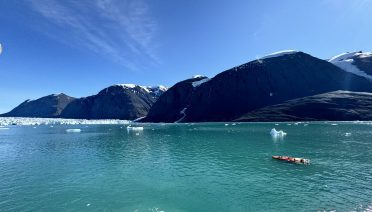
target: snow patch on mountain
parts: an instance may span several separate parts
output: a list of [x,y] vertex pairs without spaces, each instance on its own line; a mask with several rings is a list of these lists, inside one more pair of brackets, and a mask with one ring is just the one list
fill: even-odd
[[272,53],[260,58],[261,59],[266,59],[271,58],[278,57],[291,54],[295,54],[299,52],[300,51],[292,50],[283,50],[281,51],[280,51]]
[[355,64],[354,66],[354,59],[358,57],[363,58],[372,56],[372,53],[368,52],[362,53],[364,52],[359,51],[357,52],[348,52],[337,55],[327,61],[337,66],[347,72],[353,73],[353,74],[364,77],[370,80],[372,80],[372,76],[359,69]]
[[201,75],[195,75],[191,77],[194,79],[197,78],[205,78],[207,76]]
[[153,93],[155,96],[159,96],[163,93],[168,89],[167,87],[162,85],[154,86],[142,86],[134,84],[118,84],[115,86],[120,86],[126,89],[133,89],[137,87],[142,88],[145,92],[149,93]]
[[203,78],[205,79],[200,79],[202,80],[192,82],[192,86],[195,87],[197,87],[204,83],[209,81],[211,79],[207,78]]
[[186,118],[186,113],[187,107],[183,108],[180,112],[180,114],[183,116],[181,118],[174,122],[177,123],[178,123],[182,121]]

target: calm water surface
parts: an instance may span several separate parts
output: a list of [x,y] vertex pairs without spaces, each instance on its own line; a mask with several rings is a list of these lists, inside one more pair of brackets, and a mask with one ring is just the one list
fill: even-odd
[[[282,123],[277,126],[273,123],[239,123],[227,126],[223,123],[211,124],[164,124],[144,125],[144,132],[128,132],[124,126],[116,125],[70,126],[40,126],[36,128],[29,126],[15,126],[0,130],[0,211],[145,211],[315,211],[322,210],[355,211],[372,210],[372,123],[325,123],[293,124]],[[286,155],[309,158],[312,163],[308,166],[285,163],[271,159],[271,155]],[[282,140],[273,140],[269,133],[273,127],[283,130],[289,134]],[[81,133],[67,133],[65,129],[80,128]]]

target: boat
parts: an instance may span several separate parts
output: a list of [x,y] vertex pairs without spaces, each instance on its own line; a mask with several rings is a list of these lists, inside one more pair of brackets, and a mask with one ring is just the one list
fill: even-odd
[[273,159],[279,160],[291,163],[302,164],[310,164],[310,160],[309,159],[301,158],[292,157],[286,156],[272,156]]

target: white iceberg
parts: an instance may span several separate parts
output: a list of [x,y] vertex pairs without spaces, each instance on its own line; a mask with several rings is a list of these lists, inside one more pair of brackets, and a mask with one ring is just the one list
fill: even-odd
[[128,127],[127,125],[127,130],[130,131],[143,131],[144,128],[143,127],[133,126],[129,125]]
[[81,129],[66,129],[66,132],[69,133],[77,133],[81,132]]
[[274,127],[270,132],[270,135],[273,137],[283,137],[287,135],[287,133],[281,130],[277,131]]

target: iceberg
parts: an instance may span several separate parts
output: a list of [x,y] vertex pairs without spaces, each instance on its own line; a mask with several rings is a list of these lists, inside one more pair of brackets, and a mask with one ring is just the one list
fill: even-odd
[[287,133],[281,130],[277,131],[274,127],[270,132],[270,135],[273,137],[283,137],[287,135]]
[[127,125],[127,130],[130,131],[143,131],[144,128],[142,127],[137,127],[129,125],[128,127]]
[[67,129],[66,132],[69,133],[77,133],[81,132],[81,129]]

